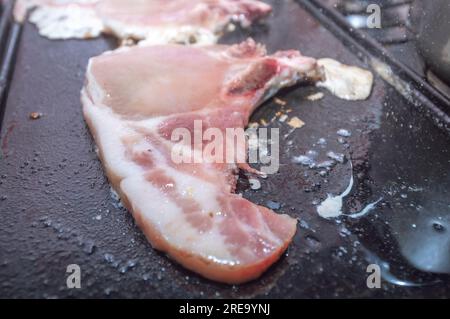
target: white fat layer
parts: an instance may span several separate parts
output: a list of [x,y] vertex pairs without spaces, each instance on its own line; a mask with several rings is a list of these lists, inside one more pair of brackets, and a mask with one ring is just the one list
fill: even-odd
[[104,23],[107,29],[113,33],[118,37],[124,39],[131,38],[143,40],[138,45],[145,46],[171,43],[186,44],[192,44],[203,45],[214,44],[218,41],[218,36],[212,32],[204,28],[192,26],[167,26],[163,27],[147,26],[141,26],[123,23],[119,21],[105,19]]
[[40,35],[41,35],[50,39],[62,39],[81,38],[79,39],[98,37],[102,32],[104,27],[102,22],[98,17],[93,8],[85,6],[80,6],[76,4],[60,6],[41,6],[32,12],[30,18],[30,22],[34,23],[38,27]]
[[126,159],[123,145],[120,141],[121,139],[129,136],[135,134],[135,132],[124,124],[109,108],[94,106],[84,90],[82,93],[82,100],[84,108],[84,114],[91,122],[95,127],[97,145],[100,145],[102,149],[103,161],[106,168],[121,178],[138,174],[142,172],[139,166],[131,162]]
[[[105,97],[105,93],[101,88],[97,82],[96,78],[93,75],[91,70],[93,61],[93,59],[90,59],[88,63],[86,74],[86,81],[90,84],[85,89],[89,91],[85,93],[88,93],[91,100],[91,104],[94,105],[99,105],[105,107],[107,107],[101,103]],[[103,54],[107,54],[110,52],[107,52]]]
[[[156,187],[144,178],[141,173],[141,175],[129,177],[123,180],[121,184],[121,188],[133,205],[133,210],[141,212],[146,220],[157,229],[167,242],[182,250],[201,255],[206,258],[213,257],[227,263],[234,261],[225,244],[224,239],[219,230],[214,227],[209,231],[200,235],[198,229],[190,226],[183,217],[184,216],[183,209],[178,206],[169,198]],[[158,198],[161,200],[148,200],[152,198]],[[216,214],[213,218],[220,218]],[[184,187],[179,185],[177,187]]]
[[156,45],[160,44],[173,43],[191,45],[211,45],[217,43],[218,36],[212,32],[206,29],[188,26],[184,26],[177,28],[153,28],[149,29],[145,36],[145,40],[142,41],[138,44],[143,46],[148,45]]
[[[158,167],[163,169],[166,174],[175,181],[175,192],[185,198],[194,200],[202,208],[200,212],[206,218],[212,218],[214,222],[212,228],[206,232],[200,232],[185,220],[183,209],[154,185],[140,175],[127,178],[122,181],[121,188],[133,205],[133,209],[142,212],[146,220],[156,227],[166,240],[178,248],[201,256],[206,259],[210,259],[223,264],[235,265],[240,262],[230,254],[226,241],[219,228],[222,221],[226,217],[225,213],[220,211],[220,206],[216,199],[219,192],[216,186],[167,166],[162,162]],[[281,240],[274,235],[265,222],[260,214],[256,214],[259,221],[258,232],[267,238],[260,240],[264,247],[268,254],[282,244]],[[255,228],[239,221],[239,227],[249,234],[255,232]],[[247,247],[242,247],[241,253],[246,253],[250,258],[255,253],[250,250],[244,251]],[[163,199],[158,201],[149,201],[148,198],[158,198]]]
[[[151,143],[141,139],[132,145],[133,151],[144,151],[152,148],[152,154],[158,162],[158,169],[163,170],[166,175],[175,181],[175,192],[185,198],[194,200],[201,208],[200,214],[204,214],[205,218],[215,218],[213,228],[207,232],[201,233],[187,222],[182,208],[166,195],[156,186],[144,178],[146,171],[125,157],[125,148],[121,140],[136,135],[135,128],[139,126],[147,130],[153,130],[164,118],[156,118],[137,122],[123,120],[108,107],[93,105],[85,90],[82,94],[85,115],[94,126],[97,133],[97,144],[101,145],[104,164],[107,169],[117,175],[121,180],[120,188],[132,204],[134,210],[141,212],[147,222],[158,230],[165,240],[181,250],[190,252],[219,263],[234,265],[240,262],[231,255],[219,228],[220,222],[225,216],[220,210],[220,206],[216,199],[219,192],[216,186],[205,181],[170,167],[166,161],[163,155],[151,147]],[[95,84],[95,80],[91,78],[88,83],[100,102],[102,94]],[[148,200],[152,198],[160,200]]]
[[353,66],[344,65],[339,62],[328,58],[317,60],[317,62],[324,69],[326,80],[322,82],[318,82],[316,86],[326,88],[333,94],[341,99],[350,100],[364,100],[369,97],[373,86],[373,74],[369,71]]

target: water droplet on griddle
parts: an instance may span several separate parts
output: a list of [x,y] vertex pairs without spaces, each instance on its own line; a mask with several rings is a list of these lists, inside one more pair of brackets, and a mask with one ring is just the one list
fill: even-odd
[[331,159],[336,161],[340,163],[344,163],[345,159],[345,155],[340,153],[336,153],[332,151],[331,151],[327,153],[327,156]]
[[297,164],[302,164],[300,165],[312,167],[316,165],[315,164],[314,159],[306,155],[301,155],[293,158],[293,162]]
[[321,245],[321,244],[320,240],[315,237],[311,235],[307,235],[305,238],[307,245],[312,248],[315,249],[319,248]]
[[130,259],[132,260],[128,260],[125,265],[124,265],[119,268],[119,272],[123,274],[127,272],[131,269],[135,267],[137,264],[137,260],[135,259]]
[[321,171],[320,170],[319,175],[322,177],[326,177],[328,174],[329,173],[325,170]]
[[115,260],[114,256],[112,254],[106,253],[104,256],[105,261],[109,263],[113,263]]
[[86,254],[91,255],[94,253],[96,247],[93,241],[85,241],[83,245],[83,250]]
[[272,209],[273,210],[277,210],[281,208],[281,204],[277,202],[269,200],[266,204],[268,208]]
[[317,168],[329,169],[336,165],[336,162],[333,160],[328,160],[321,162],[316,165]]
[[345,129],[341,129],[337,131],[337,134],[342,137],[350,137],[352,135],[351,132]]
[[308,223],[304,220],[299,220],[299,223],[300,227],[301,227],[305,229],[309,229],[310,227]]
[[107,287],[104,291],[105,295],[109,296],[113,291],[113,289],[108,287],[108,289]]
[[151,275],[149,274],[144,274],[142,278],[143,278],[144,281],[149,281],[151,279]]

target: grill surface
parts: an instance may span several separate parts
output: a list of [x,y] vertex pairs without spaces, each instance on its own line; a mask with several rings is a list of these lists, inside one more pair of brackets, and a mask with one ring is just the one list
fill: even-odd
[[[306,125],[283,140],[280,172],[263,181],[261,191],[252,191],[243,177],[239,183],[239,189],[245,197],[265,206],[269,200],[282,204],[279,212],[300,218],[298,232],[286,255],[259,280],[240,286],[228,286],[205,280],[179,266],[151,248],[129,214],[113,200],[93,143],[82,117],[79,96],[88,59],[115,46],[114,40],[108,38],[86,41],[50,41],[39,37],[33,25],[25,24],[19,47],[14,74],[6,104],[1,136],[0,187],[0,297],[177,297],[181,298],[224,297],[450,297],[450,247],[450,195],[450,162],[448,133],[377,76],[373,93],[369,101],[353,102],[339,100],[326,92],[323,100],[312,102],[305,97],[320,90],[313,87],[298,87],[284,91],[279,95]],[[367,67],[339,40],[298,4],[291,1],[272,1],[274,12],[265,25],[227,35],[222,42],[235,43],[250,36],[267,45],[269,52],[282,49],[300,49],[305,55],[334,58],[346,63]],[[318,151],[321,159],[326,159],[326,151],[342,152],[353,162],[355,183],[352,193],[345,201],[345,210],[350,213],[360,211],[365,205],[382,197],[383,201],[375,211],[360,219],[323,220],[315,213],[315,204],[326,198],[327,193],[339,194],[346,188],[351,175],[350,162],[338,165],[324,178],[318,172],[292,163],[292,158],[312,149]],[[66,266],[77,263],[82,269],[82,290],[71,290],[66,287]],[[368,289],[366,268],[373,262],[382,266],[383,278],[382,289]],[[253,121],[270,120],[281,107],[269,101],[254,114]],[[343,128],[352,132],[348,145],[338,143],[336,131]],[[275,121],[268,126],[281,128],[281,136],[290,129]],[[30,112],[42,112],[42,119],[30,120]],[[320,137],[327,140],[327,146],[316,145]],[[442,273],[432,274],[423,270]]]

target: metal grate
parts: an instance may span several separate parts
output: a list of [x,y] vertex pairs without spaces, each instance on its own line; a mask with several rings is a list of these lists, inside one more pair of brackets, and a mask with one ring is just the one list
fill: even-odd
[[13,3],[13,1],[9,1],[5,2],[0,2],[0,56],[2,56],[6,47],[7,38],[11,23],[12,19]]
[[[428,79],[427,83],[432,86],[445,96],[448,102],[450,99],[450,87],[436,77],[427,70],[426,64],[416,47],[416,31],[413,24],[411,14],[411,9],[417,0],[318,0],[321,4],[333,9],[341,15],[347,22],[351,26],[362,31],[380,44],[394,56],[398,60],[423,79]],[[381,10],[381,28],[367,28],[367,22],[368,14],[367,9],[370,4],[378,4]]]
[[414,101],[414,105],[421,109],[424,113],[428,115],[441,126],[450,132],[450,98],[441,90],[432,83],[425,80],[424,67],[420,66],[423,62],[414,47],[415,41],[393,45],[383,45],[378,41],[369,35],[363,30],[352,27],[348,22],[344,15],[337,10],[338,5],[336,0],[299,0],[305,8],[324,24],[325,27],[334,32],[336,36],[343,38],[349,48],[361,56],[365,56],[368,59],[373,56],[388,64],[399,78],[413,88],[411,97]]
[[[412,2],[411,0],[373,0],[369,1],[353,0],[338,0],[334,5],[340,12],[346,16],[347,20],[353,27],[365,29],[365,31],[382,44],[390,44],[403,43],[412,39],[414,35],[410,27],[410,20],[409,15]],[[381,8],[382,22],[382,28],[378,29],[373,29],[367,28],[367,16],[368,18],[367,7],[371,4],[376,4]]]
[[13,12],[15,1],[9,0],[11,1],[4,1],[0,2],[0,129],[3,117],[4,109],[9,82],[10,77],[13,67],[16,50],[19,42],[22,26],[22,25],[14,21]]

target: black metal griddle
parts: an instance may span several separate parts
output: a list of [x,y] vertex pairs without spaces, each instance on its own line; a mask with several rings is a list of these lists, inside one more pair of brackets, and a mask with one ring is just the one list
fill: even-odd
[[[377,75],[370,100],[354,102],[340,100],[315,87],[294,87],[278,94],[306,125],[283,140],[280,172],[262,181],[262,190],[252,191],[244,177],[239,180],[238,191],[255,203],[266,205],[271,201],[281,204],[277,211],[299,218],[298,232],[284,257],[257,281],[238,286],[219,284],[202,278],[184,269],[160,253],[152,249],[130,215],[112,197],[92,140],[82,116],[79,96],[88,59],[116,46],[115,40],[105,37],[87,41],[50,41],[39,36],[35,27],[28,23],[23,24],[20,41],[13,41],[20,33],[20,26],[9,27],[9,42],[2,41],[3,65],[10,67],[15,56],[14,71],[8,84],[1,85],[9,90],[2,103],[0,185],[0,297],[64,298],[68,297],[215,298],[271,297],[275,298],[366,297],[450,297],[450,164],[447,104],[445,97],[439,96],[421,79],[410,72],[373,42],[353,30],[349,31],[339,18],[315,1],[273,1],[274,12],[266,23],[226,35],[221,42],[233,44],[250,36],[267,45],[269,52],[284,49],[300,49],[306,56],[331,57],[346,63],[368,68],[371,57],[377,57],[391,66],[394,74],[411,84],[411,94],[407,99]],[[318,216],[314,207],[330,193],[339,194],[347,187],[351,174],[350,159],[354,167],[355,187],[345,201],[345,212],[359,212],[365,205],[382,197],[382,201],[374,211],[358,220],[345,217],[327,221]],[[327,151],[343,152],[349,160],[336,166],[324,177],[317,171],[291,162],[293,157],[312,149],[318,151],[323,160]],[[82,269],[82,289],[72,290],[66,287],[66,266],[77,263]],[[366,284],[368,265],[374,263],[381,266],[383,280],[381,289],[369,289]],[[281,107],[270,100],[256,111],[252,121],[270,120]],[[347,144],[341,144],[336,133],[341,127],[352,132]],[[319,91],[326,93],[324,99],[312,103],[306,97]],[[282,135],[290,130],[285,124],[273,122],[269,126],[281,128]],[[44,115],[38,120],[30,120],[31,112],[40,112]],[[326,147],[316,144],[321,137],[327,140]]]

